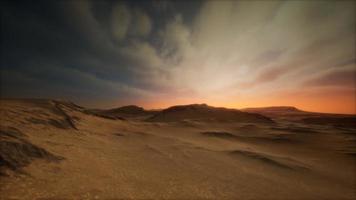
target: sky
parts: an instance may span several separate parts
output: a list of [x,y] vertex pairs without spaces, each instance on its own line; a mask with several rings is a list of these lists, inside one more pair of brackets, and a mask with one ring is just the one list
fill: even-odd
[[160,0],[146,1],[79,0],[57,1],[10,1],[1,1],[1,78],[0,93],[2,98],[50,98],[70,100],[84,106],[106,108],[130,104],[135,104],[148,108],[162,108],[179,104],[206,103],[210,105],[235,108],[273,106],[295,106],[303,110],[336,113],[356,113],[355,103],[356,99],[356,3],[352,1],[300,1],[296,0],[290,1],[164,1]]

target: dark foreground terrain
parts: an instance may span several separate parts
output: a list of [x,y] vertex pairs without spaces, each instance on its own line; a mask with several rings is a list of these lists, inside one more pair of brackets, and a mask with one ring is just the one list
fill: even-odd
[[49,100],[0,100],[0,199],[356,199],[356,133],[355,116],[345,115],[332,115],[306,112],[293,108],[280,107],[239,110],[212,107],[202,104],[172,107],[161,111],[149,111],[133,106],[109,110],[89,110],[69,102]]

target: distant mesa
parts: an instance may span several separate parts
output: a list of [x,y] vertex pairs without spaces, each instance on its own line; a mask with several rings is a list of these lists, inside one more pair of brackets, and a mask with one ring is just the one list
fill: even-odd
[[308,124],[328,125],[337,126],[351,127],[356,128],[356,115],[348,114],[321,113],[304,111],[292,106],[274,106],[270,107],[246,108],[241,110],[250,113],[257,113],[269,117],[273,119],[277,119],[278,118],[286,120]]
[[173,106],[163,110],[148,119],[147,121],[156,122],[171,122],[187,120],[207,121],[226,122],[247,122],[268,123],[273,123],[273,121],[269,118],[259,114],[243,112],[235,109],[231,109],[220,107],[213,107],[206,104],[191,104],[189,105],[185,105]]
[[272,106],[270,107],[264,107],[248,108],[241,109],[242,111],[251,112],[306,112],[292,106]]

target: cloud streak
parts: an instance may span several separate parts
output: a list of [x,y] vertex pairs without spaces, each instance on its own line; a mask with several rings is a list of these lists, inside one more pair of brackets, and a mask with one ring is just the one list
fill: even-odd
[[[113,104],[125,96],[129,96],[144,104],[163,98],[170,102],[183,103],[190,100],[222,105],[234,102],[237,108],[244,99],[262,99],[267,95],[276,94],[282,90],[299,91],[334,86],[334,90],[353,91],[355,87],[354,81],[355,67],[355,3],[351,1],[201,1],[189,4],[172,1],[158,1],[141,3],[125,1],[81,1],[73,2],[44,3],[39,6],[45,11],[39,12],[36,5],[26,4],[22,6],[8,1],[2,9],[5,21],[3,37],[11,38],[4,44],[2,73],[15,72],[21,76],[13,75],[14,81],[7,80],[2,89],[5,94],[23,87],[20,76],[33,77],[34,71],[42,71],[43,77],[36,77],[37,82],[54,85],[49,78],[55,71],[57,80],[68,80],[60,84],[64,91],[74,90],[78,92],[93,90],[103,91],[104,96],[96,98],[100,101],[108,97]],[[41,44],[39,38],[46,38],[46,43]],[[30,32],[27,23],[34,27]],[[88,91],[87,97],[95,96]],[[14,48],[17,44],[24,48]],[[23,61],[16,58],[23,56]],[[31,80],[26,84],[31,86]],[[22,16],[15,14],[21,12]],[[74,81],[77,76],[79,81]]]

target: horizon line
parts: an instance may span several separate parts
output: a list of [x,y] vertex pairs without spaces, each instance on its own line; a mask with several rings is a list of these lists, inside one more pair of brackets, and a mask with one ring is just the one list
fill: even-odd
[[[115,109],[122,107],[129,106],[135,106],[143,108],[143,109],[148,111],[153,110],[162,110],[167,109],[171,107],[178,106],[199,105],[206,105],[211,107],[220,108],[234,109],[242,111],[245,109],[255,109],[266,108],[281,107],[285,107],[294,108],[300,111],[305,112],[313,113],[328,114],[333,114],[352,115],[356,115],[356,111],[350,113],[332,112],[312,111],[305,110],[293,105],[276,105],[260,106],[240,107],[217,106],[216,106],[212,104],[204,103],[190,103],[188,104],[178,104],[172,105],[165,107],[155,108],[151,108],[149,109],[144,106],[142,106],[138,104],[124,104],[118,105],[114,107],[105,107],[107,108],[94,107],[88,106],[90,107],[84,106],[90,109],[102,109],[106,110]],[[0,100],[48,100],[63,101],[67,101],[78,105],[81,106],[80,102],[79,104],[78,104],[72,100],[57,98],[44,98],[38,97],[40,98],[30,97],[18,97],[20,98],[12,97],[0,97]],[[243,111],[246,112],[248,111]]]

